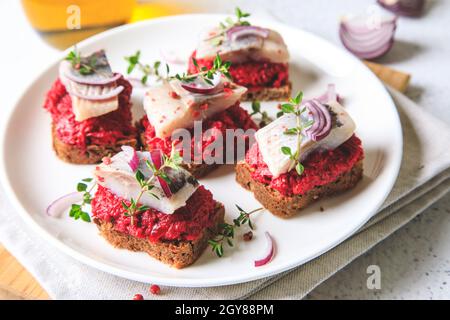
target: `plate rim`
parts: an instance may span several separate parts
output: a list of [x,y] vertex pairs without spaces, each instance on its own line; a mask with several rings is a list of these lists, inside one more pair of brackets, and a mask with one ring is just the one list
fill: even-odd
[[[389,104],[389,108],[393,109],[397,124],[397,133],[399,140],[399,153],[392,159],[393,173],[387,183],[387,187],[378,204],[371,209],[369,214],[352,231],[326,246],[314,255],[278,269],[267,272],[263,275],[227,278],[219,277],[207,280],[195,278],[164,277],[163,282],[158,276],[158,284],[162,285],[182,287],[213,287],[225,285],[239,284],[274,276],[293,269],[306,263],[331,250],[353,235],[371,218],[375,215],[391,191],[398,177],[403,156],[403,132],[399,114],[393,99],[383,84],[362,61],[340,47],[316,34],[280,22],[268,19],[254,18],[258,21],[267,21],[273,25],[278,25],[301,33],[336,49],[365,69],[367,74],[383,93]],[[39,69],[11,103],[11,107],[5,112],[5,117],[1,127],[0,154],[0,181],[11,204],[28,226],[42,238],[57,248],[65,254],[77,260],[98,270],[135,281],[146,282],[152,282],[155,277],[142,275],[100,262],[83,254],[67,245],[50,234],[46,229],[36,222],[21,203],[13,189],[12,184],[6,171],[6,150],[7,136],[12,118],[18,106],[35,83],[51,69],[53,65],[62,59],[72,47],[70,47],[56,56],[54,61],[43,68]],[[187,19],[195,19],[195,17],[211,17],[224,18],[226,14],[209,14],[185,14],[173,16],[162,17],[124,25],[102,32],[77,43],[80,47],[89,45],[104,37],[130,29],[176,20]]]

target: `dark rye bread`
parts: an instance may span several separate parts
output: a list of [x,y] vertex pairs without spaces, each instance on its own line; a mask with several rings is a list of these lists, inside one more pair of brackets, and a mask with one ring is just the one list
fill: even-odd
[[[201,178],[205,176],[220,166],[217,164],[213,164],[209,165],[205,163],[198,164],[192,163],[190,164],[182,164],[182,167],[185,169],[192,175],[197,179]],[[147,146],[144,132],[142,131],[144,130],[139,124],[135,124],[139,129],[141,132],[139,136],[140,138],[140,143],[145,151],[146,149],[147,151]]]
[[215,219],[214,223],[215,227],[211,229],[204,229],[199,238],[193,241],[169,241],[151,242],[145,239],[138,238],[116,231],[112,223],[103,221],[99,219],[94,219],[102,237],[104,237],[109,243],[115,247],[129,250],[137,252],[145,252],[155,259],[179,269],[189,266],[195,262],[207,247],[208,241],[216,236],[220,225],[224,223],[224,207],[221,203],[217,203],[215,211]]
[[283,100],[287,100],[291,97],[292,85],[290,81],[289,83],[283,86],[276,88],[263,88],[256,90],[248,90],[246,94],[241,98],[241,101],[252,101],[256,100],[260,101]]
[[52,134],[53,148],[59,158],[66,162],[76,164],[95,164],[101,162],[102,158],[107,156],[111,156],[121,151],[121,146],[127,145],[135,148],[138,146],[138,142],[136,138],[125,139],[117,141],[117,143],[113,145],[88,145],[84,148],[68,144],[60,140],[57,135],[54,124],[52,124]]
[[325,185],[315,187],[303,195],[287,196],[282,195],[279,191],[271,188],[267,185],[257,181],[251,177],[251,168],[244,162],[239,162],[236,167],[236,179],[238,183],[246,189],[252,191],[256,199],[267,209],[275,215],[285,218],[291,217],[310,204],[322,198],[337,194],[353,188],[362,177],[363,169],[362,160],[354,165],[350,170],[342,174],[334,181]]

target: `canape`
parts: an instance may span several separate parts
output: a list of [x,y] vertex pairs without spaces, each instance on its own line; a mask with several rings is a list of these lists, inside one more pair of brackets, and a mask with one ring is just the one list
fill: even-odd
[[137,146],[137,133],[132,123],[130,96],[132,89],[130,84],[121,74],[112,72],[111,68],[104,51],[100,50],[87,56],[81,56],[79,52],[73,50],[59,65],[59,76],[48,93],[43,107],[52,115],[52,131],[53,147],[58,157],[67,162],[79,164],[87,164],[98,163],[104,157],[119,152],[122,145]]
[[323,103],[318,100],[310,100],[301,104],[298,97],[290,103],[282,106],[284,113],[281,117],[258,131],[255,136],[256,142],[247,153],[245,159],[236,166],[237,180],[243,187],[253,192],[256,199],[273,214],[284,218],[292,216],[313,202],[325,197],[353,188],[362,177],[363,169],[362,163],[364,155],[360,139],[354,134],[355,128],[355,123],[343,107],[338,102],[334,100]]
[[[209,75],[203,73],[175,77],[157,86],[151,87],[146,93],[144,99],[144,108],[147,114],[141,120],[139,124],[141,143],[146,150],[161,149],[167,156],[175,146],[182,154],[185,161],[184,167],[197,178],[203,176],[221,164],[228,163],[227,158],[231,152],[237,156],[237,147],[242,146],[248,148],[252,135],[256,131],[257,126],[246,111],[240,105],[240,99],[246,93],[247,89],[232,82],[220,72],[216,70],[214,73],[209,73],[211,79],[205,78]],[[231,146],[226,139],[228,129],[233,131],[237,129],[242,129],[241,133],[237,132],[236,136]],[[181,128],[186,130],[189,134],[187,138],[179,136]],[[222,63],[216,60],[216,68]]]
[[289,60],[289,53],[281,35],[277,32],[270,29],[252,25],[243,19],[249,16],[236,8],[236,21],[230,19],[207,32],[202,38],[196,49],[190,57],[188,71],[193,74],[204,68],[210,68],[217,53],[225,60],[231,62],[230,73],[235,83],[248,89],[247,93],[243,96],[243,100],[285,100],[290,97],[291,89],[288,66]]
[[124,151],[104,160],[96,169],[94,173],[98,186],[96,193],[91,202],[93,219],[104,238],[115,247],[136,251],[146,252],[153,258],[177,268],[182,268],[191,264],[200,256],[207,246],[209,240],[215,237],[220,226],[224,221],[224,208],[222,204],[214,200],[211,192],[199,184],[195,178],[187,171],[179,167],[173,159],[166,157],[158,150],[138,152],[129,147],[124,147]]

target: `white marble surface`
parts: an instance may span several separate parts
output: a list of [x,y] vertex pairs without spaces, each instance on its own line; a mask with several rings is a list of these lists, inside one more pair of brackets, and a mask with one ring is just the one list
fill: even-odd
[[[441,200],[405,227],[315,289],[307,298],[314,299],[332,299],[336,298],[351,299],[406,299],[410,298],[427,299],[450,298],[450,231],[450,194]],[[377,61],[410,73],[413,77],[407,95],[425,108],[450,124],[450,106],[448,101],[450,84],[450,37],[446,31],[450,15],[450,0],[429,0],[426,14],[420,19],[400,19],[396,42],[391,52]],[[31,80],[32,76],[46,65],[57,54],[56,50],[46,45],[28,25],[20,7],[20,1],[0,0],[0,30],[15,30],[2,33],[2,50],[0,50],[0,65],[4,74],[11,75],[7,78],[0,78],[0,93],[3,109],[16,97],[18,90]],[[255,0],[249,1],[223,0],[219,1],[197,0],[195,6],[204,11],[231,12],[235,5],[239,5],[242,9],[281,20],[288,24],[306,29],[340,45],[337,33],[338,18],[341,14],[353,12],[363,12],[376,0]],[[374,264],[380,266],[382,279],[381,290],[370,290],[366,289],[367,267]]]

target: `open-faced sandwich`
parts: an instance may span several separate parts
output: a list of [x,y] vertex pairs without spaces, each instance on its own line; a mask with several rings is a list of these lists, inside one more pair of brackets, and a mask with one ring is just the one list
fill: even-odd
[[59,77],[53,85],[46,98],[44,108],[52,114],[52,130],[53,146],[56,153],[62,160],[72,163],[83,164],[98,163],[104,157],[119,152],[122,145],[137,146],[137,134],[132,122],[130,97],[132,88],[129,82],[120,74],[112,71],[104,51],[100,50],[88,56],[82,56],[76,50],[71,52],[59,65]]
[[362,177],[362,169],[363,151],[360,139],[354,135],[355,126],[354,122],[344,108],[334,98],[324,103],[316,99],[306,101],[301,103],[301,94],[288,103],[281,106],[283,115],[256,133],[256,142],[247,153],[245,160],[239,163],[236,168],[237,175],[236,179],[243,187],[253,192],[256,199],[273,214],[283,217],[290,217],[309,204],[322,198],[354,187]]
[[[256,130],[257,126],[246,111],[240,105],[240,99],[246,93],[247,89],[230,81],[228,72],[229,62],[222,62],[221,57],[217,56],[212,67],[199,73],[172,77],[165,81],[160,85],[151,87],[146,93],[144,99],[144,107],[146,114],[139,124],[141,142],[145,150],[161,149],[168,156],[174,146],[181,152],[185,162],[184,167],[198,178],[208,173],[220,164],[229,163],[226,158],[236,151],[235,147],[244,145],[248,147],[249,138]],[[235,129],[243,129],[236,136],[231,146],[226,137],[228,128],[236,133]]]
[[201,254],[208,245],[208,241],[214,238],[224,220],[224,208],[222,204],[214,200],[211,192],[200,185],[190,173],[179,166],[180,160],[179,155],[168,157],[158,150],[139,152],[130,147],[123,147],[123,151],[110,158],[105,158],[101,164],[97,166],[94,173],[98,188],[91,202],[93,219],[105,239],[114,246],[134,251],[142,251],[163,262],[177,268],[183,268],[193,263]]
[[236,8],[236,20],[229,18],[218,26],[208,31],[203,37],[189,60],[189,73],[196,73],[211,66],[217,53],[225,60],[231,62],[230,73],[235,83],[248,89],[242,100],[287,100],[291,93],[291,86],[288,69],[289,55],[287,48],[280,34],[274,30],[252,25],[244,19],[250,15]]

